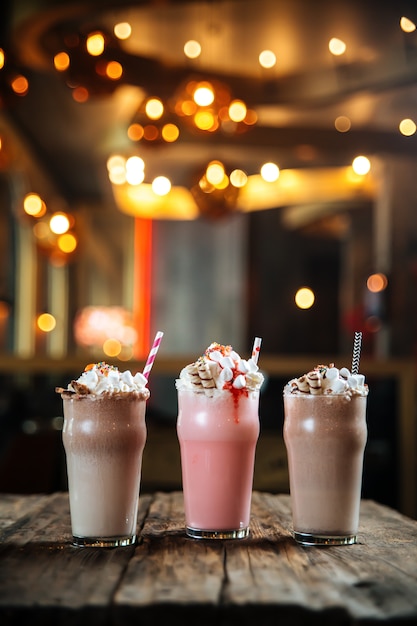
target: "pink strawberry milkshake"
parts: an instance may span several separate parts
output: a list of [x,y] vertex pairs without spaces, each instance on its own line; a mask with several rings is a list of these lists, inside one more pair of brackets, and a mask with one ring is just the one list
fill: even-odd
[[244,360],[229,346],[212,343],[197,361],[184,368],[176,382],[178,393],[178,414],[177,431],[180,444],[186,527],[187,535],[196,538],[243,538],[249,534],[250,513],[256,445],[259,434],[259,391],[264,379],[254,359]]

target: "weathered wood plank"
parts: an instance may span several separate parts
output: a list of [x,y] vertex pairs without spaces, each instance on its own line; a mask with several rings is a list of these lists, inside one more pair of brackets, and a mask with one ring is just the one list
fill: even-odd
[[417,523],[393,510],[369,501],[362,503],[359,543],[355,546],[308,548],[296,545],[291,536],[291,512],[289,496],[255,492],[253,496],[250,538],[237,541],[196,541],[186,537],[182,492],[140,496],[139,524],[141,539],[137,546],[110,550],[76,549],[71,546],[68,494],[54,494],[50,496],[0,496],[0,623],[4,626],[20,623],[48,625],[152,625],[168,619],[170,625],[197,623],[201,626],[230,624],[266,626],[281,623],[287,626],[310,625],[413,624],[417,623]]
[[[0,622],[5,625],[12,614],[30,618],[32,613],[42,613],[42,622],[54,624],[54,620],[74,617],[73,612],[82,610],[86,615],[92,608],[102,621],[103,615],[108,613],[112,598],[135,547],[119,548],[114,550],[78,549],[71,546],[71,536],[68,494],[55,494],[39,501],[39,506],[32,508],[31,513],[24,515],[0,534]],[[138,524],[141,528],[152,496],[141,496],[140,500]]]
[[[177,494],[161,494],[153,504],[143,530],[144,540],[132,559],[115,599],[126,620],[136,605],[145,608],[155,616],[164,606],[180,616],[179,607],[186,604],[205,606],[210,615],[216,605],[225,607],[228,613],[242,609],[252,614],[254,607],[267,615],[278,607],[288,618],[295,612],[315,619],[320,613],[331,623],[358,623],[362,620],[400,618],[411,613],[417,617],[417,586],[415,576],[411,576],[411,561],[417,562],[415,541],[404,571],[398,571],[395,548],[408,549],[417,528],[413,521],[384,508],[388,525],[396,523],[396,532],[387,543],[384,538],[384,523],[379,521],[380,506],[365,502],[360,543],[354,546],[323,548],[306,548],[296,545],[291,536],[291,513],[289,496],[254,493],[250,538],[242,541],[212,542],[193,541],[185,537],[182,498]],[[369,539],[379,551],[366,544],[362,537]],[[407,528],[403,538],[398,529]],[[386,563],[386,549],[391,556]],[[374,525],[381,526],[375,534]]]

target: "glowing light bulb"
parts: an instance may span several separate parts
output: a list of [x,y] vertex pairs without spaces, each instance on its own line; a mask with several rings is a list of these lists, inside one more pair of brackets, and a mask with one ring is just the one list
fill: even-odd
[[262,178],[267,182],[272,182],[276,181],[279,177],[279,169],[278,167],[275,163],[270,162],[263,164],[260,171]]
[[352,163],[352,167],[355,173],[359,175],[365,175],[369,172],[371,168],[371,164],[368,158],[362,155],[355,158]]
[[55,212],[50,219],[49,224],[51,231],[55,234],[62,234],[68,231],[70,226],[70,222],[68,217],[65,213],[59,212]]
[[196,89],[193,94],[193,98],[195,102],[198,106],[208,106],[213,103],[214,99],[214,91],[210,83],[201,83]]
[[194,59],[199,57],[201,53],[201,46],[199,42],[195,40],[190,40],[185,43],[183,50],[184,48],[184,53],[187,58]]
[[158,176],[153,180],[152,185],[152,189],[154,193],[160,196],[167,195],[171,189],[171,184],[170,180],[166,177],[162,176]]
[[259,55],[259,63],[262,67],[267,69],[272,67],[275,66],[276,62],[276,55],[270,50],[263,50]]

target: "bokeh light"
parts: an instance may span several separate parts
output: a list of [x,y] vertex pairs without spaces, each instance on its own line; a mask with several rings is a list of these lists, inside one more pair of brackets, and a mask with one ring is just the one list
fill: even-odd
[[308,309],[312,307],[315,301],[315,297],[314,293],[310,288],[306,287],[301,287],[303,288],[298,289],[295,295],[295,302],[298,308],[303,309]]
[[367,282],[367,287],[371,292],[376,293],[380,292],[386,289],[388,284],[388,280],[385,274],[381,273],[374,273],[368,277]]
[[362,156],[358,156],[353,160],[352,165],[352,167],[355,173],[359,175],[365,175],[369,172],[371,168],[371,164],[368,158],[364,156],[360,155]]
[[39,329],[43,332],[51,332],[56,326],[56,320],[54,316],[48,313],[43,313],[38,316],[37,321],[37,325]]

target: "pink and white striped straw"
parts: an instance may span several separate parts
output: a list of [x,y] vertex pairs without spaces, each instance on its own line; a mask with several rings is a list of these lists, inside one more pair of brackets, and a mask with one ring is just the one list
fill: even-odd
[[153,343],[143,370],[143,375],[148,379],[150,371],[152,367],[156,357],[157,352],[161,343],[164,334],[162,331],[158,331],[155,336]]
[[255,363],[256,364],[257,364],[259,356],[262,339],[259,337],[255,337],[251,357]]

